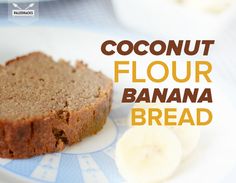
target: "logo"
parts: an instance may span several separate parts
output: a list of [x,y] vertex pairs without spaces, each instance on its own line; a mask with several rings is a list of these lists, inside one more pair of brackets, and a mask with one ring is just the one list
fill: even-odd
[[12,2],[12,6],[16,9],[12,9],[12,16],[33,16],[35,15],[35,11],[32,9],[30,8],[33,8],[35,4],[34,3],[30,3],[27,7],[23,8],[18,5],[19,4],[13,3]]
[[38,0],[26,1],[28,2],[24,1],[20,2],[15,0],[8,0],[8,20],[17,24],[22,25],[26,25],[31,24],[39,19],[39,4]]

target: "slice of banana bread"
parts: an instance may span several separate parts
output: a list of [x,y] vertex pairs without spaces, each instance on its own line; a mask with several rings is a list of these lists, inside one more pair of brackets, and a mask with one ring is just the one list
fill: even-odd
[[88,69],[86,65],[80,62],[74,67],[64,61],[54,62],[51,57],[39,52],[34,52],[26,55],[7,62],[4,66],[0,64],[0,157],[9,158],[26,158],[37,155],[63,150],[66,144],[70,145],[80,141],[85,137],[96,133],[102,129],[111,108],[112,88],[112,81],[100,72],[96,72]]

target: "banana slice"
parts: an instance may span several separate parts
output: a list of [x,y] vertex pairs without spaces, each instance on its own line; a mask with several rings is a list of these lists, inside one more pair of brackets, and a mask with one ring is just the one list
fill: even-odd
[[[195,148],[196,148],[200,138],[200,128],[197,126],[192,126],[188,124],[184,124],[186,125],[178,126],[167,126],[167,128],[169,128],[173,131],[180,141],[182,146],[183,155],[183,159],[185,159],[188,155],[192,153]],[[138,103],[134,105],[134,108],[143,108],[146,110],[146,114],[145,116],[147,119],[147,109],[150,108],[158,108],[163,109],[166,107],[174,107],[173,104],[161,104],[163,103],[156,104],[142,103]],[[128,120],[130,125],[131,125],[131,115],[130,115]],[[179,118],[180,117],[180,113],[177,113],[177,117]]]
[[169,128],[173,131],[180,141],[182,146],[183,155],[183,159],[184,159],[193,152],[193,150],[197,147],[200,137],[200,128],[196,126],[184,125],[183,126],[179,126],[167,127]]
[[185,0],[182,2],[191,7],[196,8],[212,13],[220,13],[222,12],[235,3],[235,0]]
[[118,169],[121,174],[127,181],[134,182],[158,182],[163,180],[171,176],[175,171],[180,163],[182,156],[182,152],[181,145],[178,139],[174,133],[169,129],[164,127],[160,127],[154,126],[150,127],[144,126],[146,127],[133,127],[126,131],[124,135],[120,139],[117,144],[116,149],[116,161]]

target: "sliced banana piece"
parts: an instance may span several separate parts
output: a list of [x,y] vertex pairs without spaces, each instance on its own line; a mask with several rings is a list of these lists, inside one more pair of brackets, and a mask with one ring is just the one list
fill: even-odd
[[191,7],[196,8],[212,13],[220,13],[227,9],[229,7],[234,3],[235,3],[235,0],[185,0],[182,2]]
[[169,129],[164,127],[160,127],[154,126],[150,127],[144,126],[146,127],[133,127],[126,131],[124,135],[120,139],[117,144],[116,149],[116,161],[118,169],[121,174],[127,181],[134,182],[158,182],[163,180],[171,176],[175,171],[180,163],[182,156],[182,151],[180,142],[174,133]]
[[[188,124],[185,124],[181,126],[167,126],[167,128],[169,128],[173,131],[180,141],[182,146],[183,155],[183,159],[187,157],[188,155],[192,153],[195,148],[196,148],[200,138],[200,128],[197,126],[192,126]],[[150,108],[158,108],[163,109],[166,107],[174,107],[173,104],[168,104],[158,103],[160,104],[154,103],[156,104],[148,103],[138,103],[134,105],[134,108],[144,108],[146,111],[145,119],[146,117],[147,119],[147,109]],[[131,115],[130,115],[128,120],[131,127]],[[181,114],[178,112],[176,113],[177,117],[179,118]],[[153,123],[154,125],[156,124],[154,123]]]
[[179,126],[167,127],[169,128],[173,131],[180,141],[182,146],[183,155],[183,159],[185,158],[192,153],[197,146],[200,138],[200,128],[196,126],[184,125],[183,126]]

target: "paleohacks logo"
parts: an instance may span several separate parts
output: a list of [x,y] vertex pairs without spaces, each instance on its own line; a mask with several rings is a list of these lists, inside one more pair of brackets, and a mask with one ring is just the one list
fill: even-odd
[[29,0],[26,4],[26,2],[14,2],[11,0],[9,0],[8,3],[8,20],[17,24],[23,25],[27,25],[32,23],[38,20],[39,12],[39,4],[37,0],[36,0],[29,2]]
[[34,16],[35,14],[35,13],[34,9],[31,8],[33,8],[35,4],[34,3],[30,3],[27,7],[22,7],[16,3],[12,3],[12,6],[16,9],[12,9],[12,16]]

